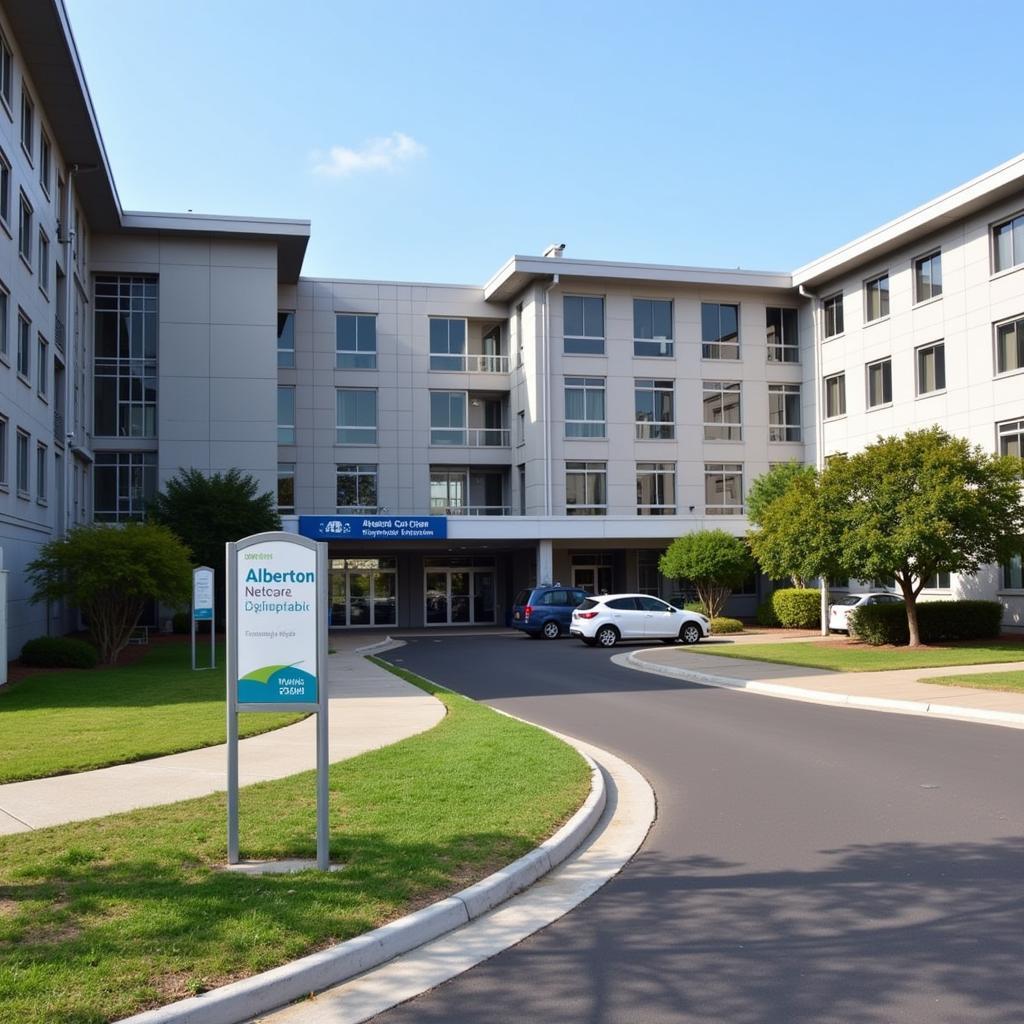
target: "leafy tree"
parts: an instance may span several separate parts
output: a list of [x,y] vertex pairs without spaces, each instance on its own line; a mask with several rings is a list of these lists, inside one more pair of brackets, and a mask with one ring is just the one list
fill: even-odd
[[711,618],[718,618],[733,588],[741,585],[754,568],[747,548],[743,540],[721,530],[703,530],[677,537],[660,558],[659,566],[663,575],[671,579],[686,579],[694,584],[699,598]]
[[[786,513],[780,516],[771,516],[770,509],[773,503],[794,491],[789,500],[793,505],[808,502],[813,494],[817,474],[814,468],[797,462],[787,462],[778,465],[756,479],[751,486],[746,502],[747,518],[756,529],[748,534],[748,543],[763,572],[773,579],[791,578],[794,587],[803,588],[815,573],[809,570],[807,531],[814,528],[812,524],[804,522]],[[780,524],[790,524],[794,528],[786,529],[780,528]]]
[[26,575],[34,589],[33,602],[64,600],[81,611],[88,621],[91,637],[103,662],[112,665],[126,645],[147,601],[152,599],[177,606],[189,599],[191,570],[188,550],[169,529],[152,524],[128,523],[122,526],[98,525],[74,527],[63,539],[50,541],[42,547],[38,558],[29,564]]

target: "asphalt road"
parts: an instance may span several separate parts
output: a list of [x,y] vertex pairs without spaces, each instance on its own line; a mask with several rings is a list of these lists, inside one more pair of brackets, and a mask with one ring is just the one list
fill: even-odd
[[611,750],[645,773],[658,795],[658,818],[643,848],[625,870],[583,905],[545,930],[450,982],[375,1019],[387,1023],[638,1024],[717,1022],[732,1024],[941,1024],[1021,1024],[1024,1010],[1024,731],[818,706],[679,683],[615,666],[607,653],[572,642],[470,637],[413,640],[386,658],[479,700]]

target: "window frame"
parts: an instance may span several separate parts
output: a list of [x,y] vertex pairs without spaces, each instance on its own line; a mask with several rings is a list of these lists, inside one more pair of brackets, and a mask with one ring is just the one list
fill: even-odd
[[[438,372],[466,372],[469,340],[468,318],[462,317],[428,316],[428,370]],[[446,350],[434,350],[434,327],[436,323],[448,323],[445,340],[447,346]],[[462,324],[462,346],[461,351],[452,351],[452,337],[451,326],[452,322]],[[457,361],[457,365],[448,365],[445,361]]]
[[[349,370],[366,370],[375,371],[377,367],[378,348],[377,339],[377,313],[361,313],[345,311],[335,313],[335,368]],[[355,348],[342,348],[342,323],[352,319],[355,324]],[[364,348],[363,327],[365,322],[372,324],[372,348]]]
[[49,237],[43,228],[39,227],[38,231],[37,252],[37,279],[40,292],[49,300],[50,288],[50,268],[51,262]]
[[[567,516],[602,516],[607,515],[608,503],[607,474],[607,461],[597,460],[565,460],[565,507]],[[603,497],[603,501],[588,501],[570,504],[569,499],[569,483],[570,475],[583,478],[583,498],[591,498],[591,482],[595,485],[594,497]],[[601,495],[597,494],[597,482],[601,482]]]
[[[277,367],[285,369],[295,369],[295,310],[277,310],[278,321],[277,332]],[[290,335],[290,347],[282,345],[282,337],[287,341]],[[283,362],[281,356],[285,357]]]
[[[946,392],[945,346],[943,338],[917,347],[914,350],[916,397],[921,398],[942,394]],[[938,363],[936,363],[936,379],[937,385],[934,389],[926,391],[922,390],[922,365],[921,360],[925,353],[936,350],[941,350],[942,358],[942,382],[938,385]]]
[[0,363],[10,366],[10,340],[11,334],[10,329],[11,295],[10,291],[2,281],[0,281]]
[[53,174],[53,149],[51,140],[44,128],[40,125],[39,162],[39,180],[43,193],[49,201],[52,197],[52,186],[51,181]]
[[[1024,267],[1024,245],[1018,259],[1014,242],[1017,235],[1016,222],[1021,221],[1020,234],[1024,237],[1024,210],[1020,210],[991,224],[989,232],[990,244],[990,265],[992,277],[1001,276],[1007,274]],[[999,229],[1010,226],[1011,263],[1007,266],[998,268],[998,244],[996,238],[996,234]]]
[[6,232],[13,237],[13,233],[11,229],[13,171],[11,162],[4,150],[0,147],[0,223]]
[[[296,514],[295,496],[296,462],[282,462],[278,461],[277,469],[276,509],[279,515],[292,515]],[[291,480],[291,504],[281,504],[281,486],[283,480]]]
[[[703,441],[708,442],[722,441],[735,443],[743,441],[742,381],[702,381],[702,411]],[[708,395],[717,395],[720,402],[720,412],[723,418],[717,421],[707,419]],[[734,393],[738,399],[736,404],[738,420],[732,421],[724,419],[726,408],[726,395]],[[725,436],[713,436],[714,431],[725,431]]]
[[[864,296],[864,319],[865,325],[881,322],[889,318],[890,314],[890,274],[887,270],[863,281],[862,289]],[[877,295],[878,314],[872,315],[872,296]]]
[[[639,461],[635,465],[636,489],[636,512],[637,516],[677,515],[677,466],[675,462]],[[670,497],[671,501],[643,503],[641,477],[650,477],[653,481],[653,497],[657,498],[659,490],[663,499]],[[648,470],[643,467],[653,467]]]
[[[1024,314],[1019,314],[993,323],[994,369],[994,377],[1012,376],[1024,371]],[[1016,335],[1016,342],[1019,366],[1008,369],[1000,369],[1000,329],[1012,326]]]
[[[740,325],[740,316],[741,306],[740,302],[713,302],[701,301],[700,305],[701,327],[701,359],[709,361],[721,361],[734,362],[742,359],[742,343]],[[735,310],[735,321],[736,325],[735,342],[728,342],[721,339],[729,336],[722,334],[722,322],[721,313],[722,307],[727,307]],[[705,339],[705,307],[713,307],[717,309],[718,332],[717,340],[711,341]],[[722,355],[722,348],[733,348],[737,351],[735,355]],[[713,349],[717,349],[717,354],[712,354]]]
[[41,441],[37,441],[36,450],[36,500],[38,504],[46,506],[48,502],[48,446]]
[[[606,352],[607,314],[605,295],[570,293],[563,293],[562,325],[563,355],[604,356]],[[566,305],[569,301],[579,301],[583,304],[580,311],[580,321],[585,332],[587,325],[586,303],[595,301],[600,303],[601,317],[601,335],[579,334],[569,334],[565,331],[568,320]]]
[[[380,508],[379,499],[379,463],[337,463],[335,478],[335,502],[336,514],[348,514],[365,515],[376,514]],[[340,501],[341,496],[340,489],[342,477],[354,479],[354,495],[358,500],[361,496],[362,481],[372,479],[374,503],[370,505],[357,503],[353,505],[343,505]]]
[[[296,386],[277,384],[277,443],[279,445],[296,445]],[[289,401],[285,402],[286,407],[290,403],[290,417],[288,408],[282,409],[282,399],[287,396]],[[286,420],[290,419],[290,422],[283,422],[282,419]]]
[[[823,323],[822,327],[824,340],[829,340],[840,337],[845,333],[844,291],[839,291],[822,299],[822,305]],[[829,332],[829,322],[831,312],[833,330]]]
[[6,33],[0,27],[0,100],[9,117],[13,122],[13,95],[14,73],[14,58],[13,51],[7,39]]
[[[336,427],[335,444],[346,446],[374,446],[378,445],[379,429],[379,397],[377,388],[357,387],[336,387]],[[372,426],[357,424],[341,424],[342,395],[347,393],[373,394],[374,422]],[[342,431],[359,431],[359,439],[348,439],[342,437]]]
[[[634,415],[635,439],[643,441],[675,440],[675,380],[671,378],[634,378]],[[651,395],[652,417],[649,421],[640,419],[641,411],[638,407],[641,395]],[[659,396],[669,395],[670,420],[654,419],[654,415],[659,414]]]
[[21,85],[21,123],[19,134],[21,147],[27,158],[30,166],[35,167],[34,149],[35,143],[35,133],[36,105],[28,89],[26,81],[22,76]]
[[[1001,456],[1009,454],[1015,454],[1019,457],[1024,457],[1024,416],[1020,419],[1000,421],[995,424],[996,442],[995,452]],[[1003,441],[1015,437],[1017,441],[1018,452],[1014,453],[1005,451]]]
[[[796,365],[800,364],[799,315],[799,309],[795,307],[775,306],[765,305],[767,363]],[[789,341],[786,326],[786,314],[792,314],[795,320],[795,341]],[[769,321],[770,316],[773,311],[779,313],[779,333],[777,341],[773,341],[770,332],[774,331],[774,327]],[[785,358],[786,352],[792,352],[795,358],[789,359]],[[773,350],[781,353],[782,358],[773,357]]]
[[[769,432],[768,439],[770,443],[803,443],[802,430],[802,387],[801,383],[773,382],[768,384],[769,410]],[[781,410],[783,417],[782,421],[778,423],[772,423],[772,396],[773,392],[782,396]],[[788,420],[787,414],[789,406],[785,399],[792,396],[796,397],[797,420],[794,424]],[[780,432],[784,436],[775,436],[776,431]]]
[[49,352],[49,342],[41,332],[37,332],[37,394],[40,399],[49,403],[49,367],[50,363]]
[[34,208],[23,189],[19,189],[19,201],[18,253],[22,261],[26,266],[30,273],[34,272],[32,261],[35,223]]
[[[105,451],[96,453],[96,461],[93,471],[93,519],[97,522],[112,522],[116,523],[143,520],[148,502],[157,492],[157,451]],[[105,471],[113,471],[114,509],[99,508],[97,501],[97,481]],[[133,485],[137,479],[142,483],[137,490]],[[151,492],[147,500],[147,489]]]
[[16,360],[16,373],[23,382],[31,387],[31,344],[32,322],[22,308],[18,307],[18,320],[16,342],[17,347]]
[[[638,297],[633,296],[633,354],[635,358],[674,358],[674,299]],[[654,312],[653,308],[657,303],[668,304],[668,323],[670,334],[665,338],[653,335]],[[643,337],[637,331],[637,303],[650,303],[652,307],[651,315],[652,333],[651,338]],[[653,351],[656,347],[661,351]]]
[[31,468],[29,464],[30,456],[31,434],[19,427],[16,430],[15,488],[18,497],[25,500],[30,499]]
[[[913,303],[915,307],[929,303],[943,297],[942,268],[942,252],[941,247],[930,251],[912,260],[912,271]],[[938,291],[934,292],[934,282],[929,286],[933,291],[928,297],[921,297],[920,267],[926,263],[931,263],[938,259],[939,277]]]
[[9,491],[9,477],[8,440],[10,420],[7,416],[0,414],[0,490],[5,492]]
[[[892,356],[885,357],[865,364],[865,386],[866,410],[870,411],[888,407],[893,404],[892,367]],[[872,402],[872,380],[871,371],[877,367],[883,367],[882,378],[882,401]],[[887,364],[888,368],[888,398],[885,397],[886,374],[884,368]]]
[[[564,376],[563,385],[563,402],[564,410],[563,435],[566,440],[602,440],[607,438],[607,382],[605,377],[577,376]],[[580,419],[569,419],[569,399],[570,391],[582,393],[584,418]],[[589,416],[592,395],[595,399],[600,395],[601,419],[596,419]],[[593,432],[588,433],[588,424]]]
[[[845,370],[827,375],[822,378],[823,396],[823,419],[827,421],[843,418],[847,413]],[[829,382],[842,380],[838,393],[840,398],[841,411],[829,413]]]
[[[704,462],[704,507],[705,515],[744,515],[743,463],[723,462]],[[731,477],[738,477],[739,483],[739,504],[728,504],[724,502],[717,504],[709,504],[707,499],[709,479],[718,477],[721,481],[721,493],[724,499],[727,492],[726,480]]]

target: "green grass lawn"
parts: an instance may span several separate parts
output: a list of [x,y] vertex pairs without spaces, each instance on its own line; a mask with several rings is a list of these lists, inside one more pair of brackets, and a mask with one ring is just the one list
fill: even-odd
[[927,683],[950,686],[954,685],[1015,692],[1024,692],[1024,671],[1012,671],[1008,672],[998,672],[930,677],[920,680]]
[[946,646],[932,646],[911,650],[907,648],[876,648],[864,645],[842,646],[818,642],[796,642],[767,644],[719,645],[702,643],[693,648],[681,648],[680,651],[734,658],[740,658],[845,672],[919,668],[1016,661],[1024,661],[1024,645],[979,641]]
[[[330,768],[331,857],[346,865],[340,872],[248,877],[217,871],[225,856],[225,798],[220,795],[0,839],[0,1020],[29,1024],[91,1024],[113,1020],[271,967],[361,933],[468,885],[535,847],[575,811],[590,790],[588,766],[574,750],[543,731],[508,718],[458,695],[422,684],[446,703],[448,714],[435,729]],[[241,848],[243,858],[315,857],[315,774],[308,773],[243,789],[240,802]]]
[[[223,644],[217,652],[218,669],[192,672],[189,644],[156,645],[138,662],[122,667],[56,672],[29,677],[20,683],[0,689],[0,783],[77,772],[225,742],[225,681]],[[240,736],[250,736],[299,720],[299,715],[248,713],[239,716]]]

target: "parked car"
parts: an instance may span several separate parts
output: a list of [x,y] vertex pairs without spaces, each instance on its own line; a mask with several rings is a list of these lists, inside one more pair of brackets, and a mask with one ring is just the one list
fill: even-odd
[[673,643],[678,640],[691,645],[710,635],[710,621],[703,615],[682,610],[652,596],[635,594],[614,594],[587,597],[572,613],[571,635],[576,636],[589,646],[613,647],[620,640],[647,639]]
[[829,606],[828,626],[830,631],[838,631],[849,632],[848,617],[854,609],[868,605],[891,604],[904,604],[903,598],[896,594],[884,591],[875,591],[857,594],[831,595],[832,601]]
[[570,630],[572,610],[589,596],[585,590],[555,584],[522,590],[515,596],[512,612],[512,625],[532,638],[556,639]]

